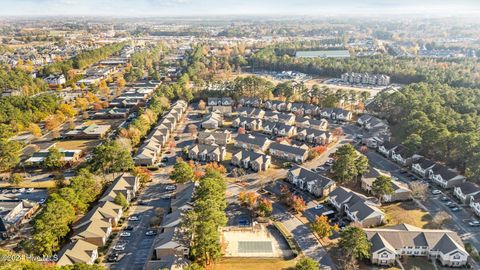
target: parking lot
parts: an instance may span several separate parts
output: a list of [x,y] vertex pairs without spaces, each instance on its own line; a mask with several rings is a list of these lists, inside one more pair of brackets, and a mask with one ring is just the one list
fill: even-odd
[[[137,203],[131,206],[130,212],[130,216],[138,216],[139,221],[130,221],[126,220],[123,228],[111,244],[108,254],[116,253],[120,254],[118,262],[108,263],[105,265],[110,269],[143,269],[146,263],[151,257],[155,235],[146,235],[147,231],[153,230],[150,227],[151,218],[156,216],[155,209],[161,208],[164,209],[165,213],[169,210],[170,200],[165,198],[167,194],[171,194],[171,191],[167,191],[165,187],[170,184],[170,180],[163,174],[156,174],[154,179],[146,188],[144,192],[138,199]],[[127,237],[120,236],[120,233],[124,231],[127,226],[132,226],[132,230],[126,230],[132,234]],[[115,246],[124,244],[125,250],[114,251]]]

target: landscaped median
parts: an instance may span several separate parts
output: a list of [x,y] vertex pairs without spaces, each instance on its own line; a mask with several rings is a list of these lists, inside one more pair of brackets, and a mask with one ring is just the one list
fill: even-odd
[[293,253],[294,257],[297,257],[300,253],[301,255],[301,251],[297,243],[293,237],[293,236],[282,223],[277,221],[273,221],[273,224],[282,235],[284,237]]

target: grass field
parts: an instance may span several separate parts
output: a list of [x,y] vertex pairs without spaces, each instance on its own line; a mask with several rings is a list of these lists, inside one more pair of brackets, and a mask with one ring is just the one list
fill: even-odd
[[78,150],[87,151],[92,149],[101,142],[99,141],[101,140],[66,140],[64,141],[60,141],[56,143],[56,147],[59,148],[69,150],[80,149]]
[[295,259],[290,260],[286,260],[279,258],[223,258],[218,262],[210,269],[215,270],[277,270],[288,269],[292,268],[295,264],[297,260]]
[[399,202],[382,206],[381,209],[386,213],[386,217],[387,225],[394,225],[402,223],[406,223],[422,228],[428,228],[432,218],[429,213],[424,211],[417,206],[414,201],[408,201],[406,202]]

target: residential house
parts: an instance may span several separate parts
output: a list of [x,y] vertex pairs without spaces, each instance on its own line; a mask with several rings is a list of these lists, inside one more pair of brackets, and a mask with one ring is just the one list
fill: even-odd
[[217,132],[212,132],[202,131],[197,134],[197,140],[199,144],[217,145],[226,146],[231,140],[231,134],[229,131]]
[[68,266],[76,264],[82,264],[93,265],[98,257],[98,249],[97,245],[95,245],[83,240],[78,240],[72,242],[68,244],[60,251],[58,255],[58,259],[55,265],[59,267],[64,266]]
[[318,197],[325,197],[336,188],[336,183],[331,179],[319,174],[314,172],[309,169],[300,166],[296,166],[289,170],[287,176],[287,180],[302,190],[305,190],[314,195]]
[[343,121],[349,121],[351,120],[353,115],[352,112],[342,109],[338,108],[334,108],[333,111],[332,116],[331,114],[332,119]]
[[232,106],[209,106],[208,109],[210,112],[214,112],[218,114],[226,116],[230,116],[232,113]]
[[222,126],[223,124],[223,116],[218,113],[214,112],[211,112],[205,116],[201,124],[201,127],[205,129],[216,129]]
[[105,245],[112,231],[112,226],[111,222],[100,219],[91,219],[82,225],[72,227],[73,231],[73,236],[70,238],[73,240],[82,240],[97,246],[100,247]]
[[139,149],[135,157],[133,158],[136,165],[139,166],[152,166],[159,162],[162,145],[160,142],[153,138],[152,139],[148,139]]
[[461,239],[454,231],[440,229],[436,230],[418,228],[408,224],[400,224],[391,227],[364,229],[371,246],[370,250],[371,254],[371,263],[379,265],[394,265],[398,259],[407,256],[417,257],[418,256],[426,257],[433,261],[438,261],[443,267],[458,267],[466,265],[469,257]]
[[423,178],[428,178],[429,176],[428,174],[430,169],[434,166],[435,166],[436,162],[432,161],[432,160],[422,157],[418,159],[413,161],[411,167],[412,171],[417,174]]
[[308,152],[309,148],[305,145],[299,146],[290,145],[285,142],[281,142],[283,143],[273,143],[270,145],[269,152],[272,156],[289,161],[292,161],[297,163],[301,163],[305,162],[308,156]]
[[114,107],[114,108],[100,110],[95,112],[92,116],[93,119],[118,119],[127,118],[130,110],[129,108],[118,108]]
[[139,178],[131,175],[127,173],[123,173],[123,174],[119,176],[111,183],[103,194],[99,201],[101,202],[105,201],[109,201],[113,202],[118,194],[122,193],[128,201],[131,201],[135,196],[140,186]]
[[232,121],[232,127],[239,128],[244,128],[248,130],[257,131],[262,130],[263,125],[263,121],[260,119],[247,117],[239,116]]
[[328,129],[328,121],[327,121],[324,119],[319,120],[301,117],[296,117],[295,122],[295,126],[296,124],[297,128],[309,128],[325,131]]
[[264,117],[265,113],[265,111],[261,109],[252,107],[242,107],[237,110],[238,115],[241,116],[254,118],[258,118],[260,119]]
[[263,116],[263,120],[266,121],[278,122],[279,118],[278,115],[280,114],[277,112],[269,111],[265,111],[264,115]]
[[368,115],[369,114],[365,114],[363,115],[357,119],[357,122],[359,125],[367,130],[382,129],[388,128],[388,126],[385,122],[374,116]]
[[77,127],[73,130],[68,131],[64,134],[64,138],[67,139],[76,139],[80,140],[93,139],[100,139],[105,138],[108,133],[111,129],[111,125],[101,125],[93,124],[88,126],[84,125]]
[[457,172],[441,164],[436,163],[429,171],[429,179],[431,180],[445,189],[447,189],[452,188],[461,184],[466,181],[465,180],[465,176],[461,175]]
[[461,202],[465,204],[469,204],[473,196],[480,193],[480,187],[477,185],[473,183],[469,182],[464,182],[454,187],[454,194]]
[[295,102],[291,104],[291,112],[298,116],[304,115],[304,103],[301,103]]
[[414,151],[403,145],[398,145],[398,146],[391,150],[391,159],[397,163],[403,166],[410,166],[414,159],[421,157],[420,156],[415,154]]
[[[393,194],[384,195],[382,199],[383,202],[390,202],[403,201],[412,199],[412,191],[407,185],[393,179],[392,181]],[[384,176],[391,177],[389,173],[381,171],[376,168],[370,167],[368,172],[362,175],[361,181],[361,185],[362,189],[370,193],[372,192],[372,186],[374,181],[380,176]]]
[[58,75],[54,75],[52,74],[45,78],[44,79],[47,83],[49,86],[53,87],[65,84],[66,82],[65,76],[62,74]]
[[320,108],[318,106],[310,104],[303,104],[303,111],[304,115],[314,116],[318,116],[320,112]]
[[272,141],[265,137],[261,136],[254,136],[247,134],[238,134],[234,145],[237,147],[242,148],[248,150],[260,151],[265,152],[268,148],[272,142]]
[[383,155],[389,158],[391,157],[392,150],[393,150],[398,146],[393,144],[388,141],[385,141],[384,143],[379,146],[378,147],[377,151]]
[[223,161],[226,155],[226,148],[223,146],[214,145],[200,144],[196,144],[191,147],[188,151],[188,156],[190,159],[197,160],[205,162],[209,162],[213,161],[218,162]]
[[307,142],[312,144],[325,145],[330,143],[336,140],[335,136],[329,132],[320,131],[315,129],[309,128],[301,128],[296,131],[298,132],[297,133],[296,138],[301,141]]
[[192,209],[191,201],[192,201],[193,196],[195,188],[195,182],[189,182],[189,183],[177,185],[177,189],[175,194],[174,195],[171,199],[170,206],[170,211],[173,212],[180,209],[181,210],[188,210]]
[[239,104],[242,106],[249,107],[254,107],[258,108],[262,105],[263,101],[261,99],[252,97],[253,98],[244,97],[246,98],[242,98],[239,100]]
[[279,123],[273,127],[273,132],[276,136],[287,137],[292,137],[296,135],[296,131],[297,131],[295,126],[293,126],[281,123]]
[[274,134],[274,131],[276,124],[277,126],[277,122],[266,120],[265,119],[262,123],[262,128],[264,133],[269,134]]
[[294,114],[288,113],[278,113],[277,116],[278,120],[277,121],[281,123],[283,123],[287,125],[294,125],[295,123],[296,116]]
[[263,154],[252,151],[244,150],[240,150],[232,154],[232,158],[231,163],[236,166],[245,168],[246,169],[251,169],[256,172],[261,171],[266,171],[271,164],[271,156]]
[[186,257],[189,253],[189,239],[185,238],[187,234],[183,232],[180,226],[170,227],[164,228],[162,233],[158,235],[154,244],[154,253],[157,260],[166,260],[168,257],[173,256]]
[[275,100],[268,100],[264,103],[264,107],[269,110],[280,111],[289,111],[291,110],[291,106],[292,104],[288,102],[279,101]]
[[355,222],[359,223],[363,227],[367,227],[378,226],[384,223],[385,218],[385,214],[379,209],[377,205],[372,202],[369,198],[361,194],[355,192],[347,188],[339,186],[329,194],[328,202],[336,208],[340,212],[346,215],[350,219]]
[[217,97],[209,97],[207,101],[208,106],[232,106],[233,104],[233,99],[229,97],[215,98]]
[[476,215],[480,217],[480,193],[474,194],[476,195],[471,196],[469,204],[473,211],[474,211]]

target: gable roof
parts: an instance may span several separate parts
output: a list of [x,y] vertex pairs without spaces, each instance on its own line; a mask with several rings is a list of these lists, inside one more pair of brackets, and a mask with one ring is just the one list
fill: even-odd
[[238,134],[236,138],[236,141],[239,142],[244,142],[244,143],[256,145],[262,147],[267,143],[270,141],[267,137],[259,136],[254,136],[247,134]]
[[77,263],[89,263],[92,258],[92,254],[97,251],[97,246],[83,240],[77,240],[66,245],[58,255],[60,259],[55,263],[59,266],[70,265]]
[[432,172],[436,175],[440,175],[444,180],[449,180],[454,178],[458,176],[459,174],[453,170],[441,164],[437,163],[431,168]]
[[465,182],[455,187],[458,188],[459,188],[463,194],[467,195],[476,193],[480,192],[480,187],[477,185],[471,182]]
[[280,143],[272,143],[270,146],[270,150],[275,150],[287,153],[290,153],[298,156],[302,156],[305,155],[308,151],[309,150],[301,147],[286,144]]
[[435,230],[423,229],[407,224],[400,224],[392,227],[374,228],[365,228],[364,230],[366,233],[369,240],[372,240],[375,235],[380,235],[384,241],[380,242],[376,239],[372,243],[372,252],[379,251],[386,242],[395,249],[399,249],[408,246],[426,246],[433,250],[438,250],[445,254],[452,252],[454,250],[459,250],[466,254],[462,241],[458,235],[455,232],[447,230]]
[[435,165],[436,164],[435,161],[433,161],[429,159],[422,157],[417,160],[413,162],[413,164],[417,164],[423,169],[427,169]]

